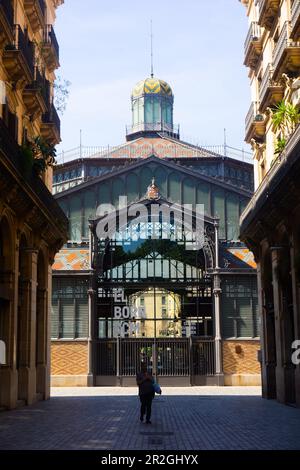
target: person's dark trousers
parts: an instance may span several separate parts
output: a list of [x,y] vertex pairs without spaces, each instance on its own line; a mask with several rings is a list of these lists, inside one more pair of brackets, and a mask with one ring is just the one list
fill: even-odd
[[146,412],[146,422],[151,420],[151,411],[153,396],[152,392],[151,394],[140,395],[141,407],[141,418],[143,418]]

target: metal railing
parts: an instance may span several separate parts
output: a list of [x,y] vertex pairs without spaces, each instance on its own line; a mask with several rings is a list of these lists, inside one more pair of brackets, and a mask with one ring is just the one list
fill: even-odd
[[59,46],[55,33],[54,29],[52,25],[47,25],[44,31],[44,41],[46,44],[50,44],[52,45],[56,55],[56,56],[59,61]]
[[300,0],[294,0],[291,10],[291,28],[293,29],[296,25],[300,15]]
[[3,12],[6,19],[9,25],[13,28],[14,24],[14,11],[13,9],[11,0],[0,0],[0,8]]
[[252,157],[252,153],[247,151],[226,145],[198,146],[186,144],[181,145],[180,140],[177,144],[171,142],[165,145],[161,143],[153,144],[145,144],[134,147],[129,144],[118,146],[80,146],[67,151],[60,152],[57,157],[57,163],[62,164],[74,160],[85,158],[100,158],[111,159],[124,158],[133,159],[142,157],[146,158],[152,155],[157,155],[163,158],[198,158],[210,156],[213,157],[226,157],[253,164]]
[[272,84],[272,80],[273,70],[270,64],[269,64],[266,69],[263,76],[260,86],[259,94],[259,98],[260,102],[262,102],[268,89],[271,85]]
[[246,135],[248,131],[252,123],[253,123],[256,112],[257,104],[256,102],[252,102],[251,104],[248,112],[245,119],[245,127]]
[[51,87],[50,83],[40,72],[37,66],[34,69],[34,79],[32,83],[27,85],[26,85],[25,89],[34,89],[39,90],[42,96],[47,107],[48,109],[50,106],[50,91]]
[[52,103],[50,109],[50,110],[43,115],[42,119],[43,123],[49,123],[54,124],[60,135],[60,133],[61,125],[59,116],[54,105]]
[[215,375],[216,371],[215,362],[215,340],[200,340],[194,340],[192,346],[193,370],[193,375],[200,376],[211,376]]
[[193,338],[191,342],[189,338],[145,338],[141,339],[131,338],[123,338],[113,339],[100,339],[95,343],[96,351],[96,375],[103,376],[135,377],[140,369],[141,362],[144,362],[149,370],[155,372],[158,377],[187,377],[192,375],[203,376],[213,376],[215,373],[215,342],[211,339]]
[[247,36],[245,41],[244,46],[245,55],[247,55],[248,52],[252,41],[256,41],[260,39],[261,37],[261,29],[257,22],[252,21],[250,24],[250,25]]
[[250,108],[247,114],[245,121],[245,127],[246,135],[247,135],[253,122],[260,122],[264,120],[264,116],[258,112],[259,107],[259,103],[257,102],[252,102],[250,106]]
[[6,50],[17,50],[21,52],[33,77],[34,75],[34,45],[28,38],[24,33],[20,25],[14,25],[14,42],[13,46],[6,46]]
[[284,51],[287,47],[300,47],[300,41],[294,41],[290,38],[291,28],[291,23],[290,21],[286,21],[283,26],[277,43],[273,53],[273,66],[275,70],[278,67],[280,60]]
[[178,125],[173,125],[160,121],[156,121],[158,122],[150,123],[139,123],[138,125],[130,126],[126,126],[126,135],[128,135],[139,132],[144,131],[148,131],[163,132],[171,134],[175,134],[179,135],[180,130],[180,126]]

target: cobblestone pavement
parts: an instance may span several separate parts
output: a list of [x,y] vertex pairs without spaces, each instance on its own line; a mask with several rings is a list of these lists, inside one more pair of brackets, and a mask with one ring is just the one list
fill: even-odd
[[175,450],[230,449],[300,449],[300,410],[260,398],[260,389],[256,387],[222,387],[195,387],[191,388],[165,388],[162,396],[156,397],[153,403],[152,425],[147,425],[139,422],[139,405],[136,389],[130,388],[102,388],[52,389],[52,400],[18,410],[0,412],[0,449],[15,450],[35,449],[100,450]]

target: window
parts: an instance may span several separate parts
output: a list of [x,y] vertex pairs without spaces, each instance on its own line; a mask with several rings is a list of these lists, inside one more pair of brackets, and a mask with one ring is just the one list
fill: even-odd
[[69,339],[84,338],[88,337],[88,279],[67,279],[53,278],[53,285],[52,304],[51,337],[54,339],[62,338]]
[[257,283],[255,276],[239,277],[234,276],[222,281],[222,334],[224,338],[235,337],[240,337],[255,338],[259,336],[259,319],[258,306]]

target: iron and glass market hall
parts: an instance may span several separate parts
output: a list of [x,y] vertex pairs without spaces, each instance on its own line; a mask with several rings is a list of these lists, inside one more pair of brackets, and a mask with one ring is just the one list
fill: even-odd
[[171,87],[164,81],[151,77],[138,83],[132,91],[132,125],[127,128],[126,142],[122,145],[101,150],[88,157],[81,156],[58,165],[55,169],[53,187],[56,198],[69,220],[69,241],[56,257],[53,267],[52,321],[52,386],[133,385],[141,362],[145,362],[162,385],[256,385],[260,383],[258,298],[255,261],[252,254],[239,240],[239,217],[253,194],[253,169],[251,164],[180,140],[180,128],[173,123],[174,96]]

